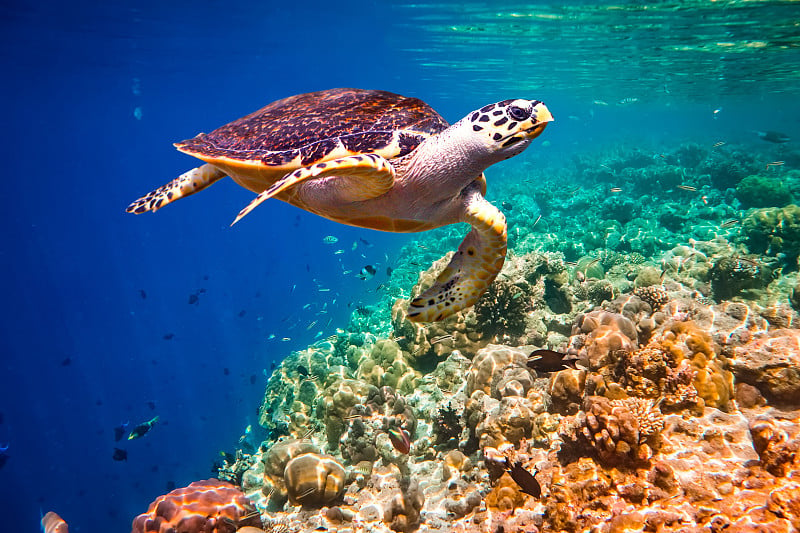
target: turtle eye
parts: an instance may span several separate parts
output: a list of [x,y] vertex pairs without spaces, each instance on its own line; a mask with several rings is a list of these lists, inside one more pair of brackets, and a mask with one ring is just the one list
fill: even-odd
[[509,106],[508,111],[509,116],[513,119],[517,121],[523,121],[529,118],[531,112],[518,106]]

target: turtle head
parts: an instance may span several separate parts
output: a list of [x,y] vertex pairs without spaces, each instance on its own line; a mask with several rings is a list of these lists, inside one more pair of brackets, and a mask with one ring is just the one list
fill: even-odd
[[541,134],[548,122],[552,121],[553,117],[545,105],[537,100],[516,99],[506,100],[485,106],[473,112],[465,118],[467,125],[480,142],[497,160],[506,159],[522,152],[534,138]]

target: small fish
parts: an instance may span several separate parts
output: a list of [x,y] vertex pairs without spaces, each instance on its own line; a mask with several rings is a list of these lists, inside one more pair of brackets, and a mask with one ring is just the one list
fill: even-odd
[[230,369],[228,367],[224,367],[223,369],[223,373],[225,376],[229,376],[230,374]]
[[240,312],[236,315],[240,318],[244,317],[246,314],[246,310],[242,309],[244,310],[240,310]]
[[610,192],[615,193],[622,192],[622,189],[618,187],[614,187],[610,189]]
[[391,428],[387,433],[394,448],[399,452],[403,454],[409,454],[411,446],[410,434],[404,429]]
[[69,357],[65,357],[61,362],[61,366],[70,366],[72,362],[72,359]]
[[591,267],[599,263],[601,259],[599,257],[594,259],[587,264],[587,268]]
[[344,275],[348,275],[352,273],[352,270],[345,270],[341,273]]
[[342,249],[337,249],[334,253],[334,255],[340,255],[345,253],[346,252]]
[[338,242],[338,238],[334,236],[330,235],[323,238],[323,243],[328,244],[334,244]]
[[302,365],[297,365],[297,370],[298,374],[305,377],[309,376],[309,372],[307,368],[306,367]]
[[291,287],[290,294],[292,294],[295,290],[297,285],[295,284]]
[[391,267],[387,267],[386,269],[386,273],[387,277],[392,275],[393,271],[393,268]]
[[371,247],[373,246],[371,243],[364,239],[363,238],[359,238],[359,240],[363,245],[367,247]]
[[0,470],[4,467],[10,456],[8,455],[7,451],[10,445],[9,443],[8,445],[4,446],[0,446]]
[[606,106],[610,105],[608,103],[602,100],[594,100],[593,103],[595,105]]
[[310,438],[313,433],[314,433],[315,430],[312,426],[306,433],[300,437],[301,440],[305,440]]
[[317,491],[317,487],[310,487],[302,493],[298,495],[297,495],[295,499],[299,501],[311,495]]
[[331,289],[327,288],[320,288],[319,287],[318,292],[330,292]]
[[267,340],[271,340],[275,339],[276,336],[273,332],[273,334],[268,335]]
[[454,338],[453,335],[449,334],[439,336],[435,337],[430,340],[430,344],[432,345],[449,340]]
[[122,449],[116,448],[114,448],[114,452],[112,457],[114,461],[127,461],[127,451]]
[[762,140],[778,144],[788,143],[791,140],[789,136],[783,133],[775,131],[754,131]]
[[720,141],[716,143],[711,147],[714,148],[715,148],[723,146],[726,144],[724,141]]
[[139,294],[142,299],[146,299],[147,298],[147,294],[146,293],[143,289],[139,289]]
[[679,189],[687,191],[695,191],[697,190],[694,186],[680,184],[680,185],[675,186]]
[[566,266],[575,267],[577,266],[577,262],[573,261],[566,261],[565,264]]
[[355,251],[356,250],[358,245],[358,241],[354,241],[351,247],[351,251]]
[[513,204],[509,203],[511,202],[503,201],[501,204],[501,205],[505,210],[509,211],[513,210]]
[[740,222],[736,219],[732,219],[727,221],[720,225],[720,228],[727,228],[731,227],[735,225]]
[[59,515],[52,511],[45,514],[41,519],[41,526],[43,533],[68,533],[68,525]]
[[705,204],[703,205],[708,205],[708,197],[704,195],[702,196],[701,197],[701,201]]
[[376,268],[372,265],[365,265],[361,270],[356,276],[365,281],[370,279],[377,273]]
[[283,342],[286,342],[291,341],[291,338],[289,337],[284,337],[280,340]]
[[163,335],[162,338],[165,340],[170,340],[174,338],[175,336],[175,334],[170,332]]
[[138,425],[132,430],[128,437],[128,440],[132,440],[140,438],[147,434],[158,421],[160,416],[156,416],[148,421]]
[[191,295],[190,293],[188,300],[188,304],[193,305],[195,305],[199,303],[199,297],[198,293],[192,293]]
[[714,116],[715,119],[717,114],[718,115],[722,110],[722,108],[716,108],[718,109],[714,109],[712,113]]
[[629,105],[635,103],[639,101],[639,99],[635,97],[628,97],[621,99],[618,103],[618,105]]
[[155,402],[150,401],[146,403],[151,410],[155,410],[156,409],[156,405]]
[[545,349],[533,351],[528,357],[527,366],[537,371],[545,373],[555,372],[571,368],[576,369],[577,357],[572,355]]
[[765,170],[768,170],[770,167],[775,166],[782,166],[786,163],[783,161],[772,161],[774,162],[767,163],[765,167]]
[[531,230],[533,230],[541,219],[542,217],[541,213],[536,219],[531,227]]
[[363,415],[359,414],[355,414],[353,415],[349,415],[344,417],[343,420],[353,420],[362,418]]
[[534,474],[523,467],[521,461],[507,467],[507,470],[512,478],[518,485],[523,493],[526,493],[538,499],[541,495],[541,487],[539,483],[535,478]]
[[306,328],[308,330],[312,329],[317,323],[317,321],[315,320],[308,324]]

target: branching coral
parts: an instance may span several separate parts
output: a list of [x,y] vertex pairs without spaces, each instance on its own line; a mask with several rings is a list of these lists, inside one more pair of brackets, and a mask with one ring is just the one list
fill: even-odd
[[651,285],[653,286],[641,287],[636,287],[633,292],[639,298],[649,304],[654,311],[658,310],[669,302],[670,298],[666,288],[662,285]]
[[524,334],[527,314],[532,310],[531,291],[527,284],[518,284],[502,279],[497,279],[492,283],[484,294],[475,305],[475,311],[478,329],[487,337],[514,337]]
[[[639,398],[629,398],[622,400],[609,400],[603,397],[591,396],[586,399],[583,412],[579,414],[576,420],[579,424],[582,440],[590,446],[601,462],[608,465],[616,465],[649,460],[653,453],[653,446],[658,443],[657,436],[663,428],[663,417],[658,407],[652,400]],[[575,435],[562,431],[562,436],[575,442]]]
[[453,447],[457,446],[460,437],[463,430],[461,416],[453,407],[451,402],[446,405],[438,409],[433,419],[433,425],[436,444],[444,444]]
[[132,527],[132,533],[170,533],[176,531],[183,533],[232,533],[242,526],[261,526],[260,516],[246,497],[231,484],[214,479],[192,482],[188,487],[176,489],[165,495],[158,497],[149,507],[147,512],[135,518]]

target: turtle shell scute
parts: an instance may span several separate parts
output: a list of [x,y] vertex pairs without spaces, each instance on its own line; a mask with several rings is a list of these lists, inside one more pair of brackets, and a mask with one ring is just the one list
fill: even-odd
[[223,157],[246,160],[261,159],[268,165],[274,164],[270,152],[292,151],[292,160],[301,151],[304,165],[316,161],[334,148],[339,139],[351,152],[362,153],[386,146],[391,141],[392,133],[399,130],[409,130],[403,147],[407,154],[426,137],[441,132],[449,125],[439,114],[423,101],[385,91],[353,89],[332,89],[288,97],[271,103],[261,109],[212,131],[177,144],[180,149],[201,154],[206,157]]

